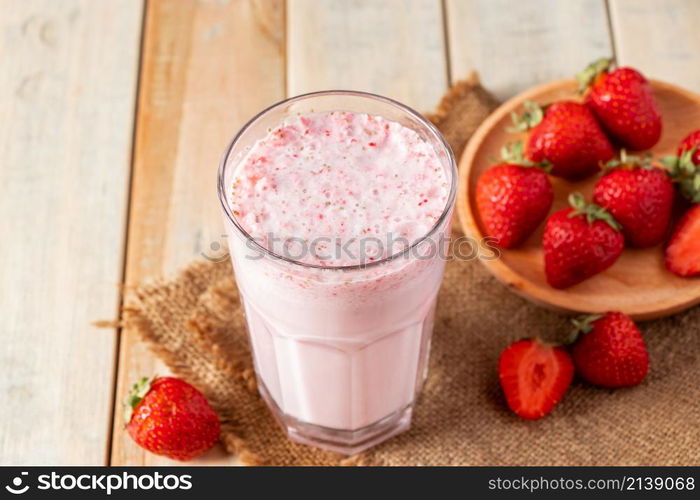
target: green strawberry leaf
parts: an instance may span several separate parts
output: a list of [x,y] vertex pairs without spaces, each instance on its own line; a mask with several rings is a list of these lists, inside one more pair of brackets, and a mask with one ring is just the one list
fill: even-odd
[[523,104],[524,110],[522,115],[518,115],[515,111],[511,112],[511,119],[514,126],[506,129],[509,133],[523,132],[529,130],[539,124],[542,120],[544,116],[544,110],[538,103],[531,101],[525,101]]
[[523,146],[521,141],[518,141],[512,144],[508,143],[503,146],[500,151],[501,160],[508,163],[519,164],[529,163],[524,158]]
[[138,406],[148,392],[150,391],[152,382],[158,377],[154,376],[150,378],[144,377],[133,385],[124,403],[124,421],[126,426],[130,422],[134,409]]
[[582,71],[575,76],[578,83],[578,92],[581,94],[585,92],[599,74],[603,72],[608,71],[612,64],[612,59],[608,58],[601,58],[591,63]]
[[[517,141],[514,143],[508,143],[501,147],[500,153],[501,161],[510,164],[528,167],[534,167],[539,168],[547,172],[551,171],[552,166],[548,159],[538,163],[525,158],[524,149],[523,145],[521,141]],[[497,161],[490,157],[489,159],[492,163],[496,163]]]
[[602,207],[594,203],[586,203],[585,199],[582,194],[578,192],[574,192],[569,195],[568,199],[569,203],[574,210],[568,215],[569,219],[580,215],[585,216],[588,224],[591,224],[597,220],[603,221],[613,229],[619,231],[621,228],[620,224],[616,221],[610,213]]
[[659,160],[663,165],[672,170],[675,170],[677,167],[679,162],[679,158],[677,156],[673,155],[666,155],[668,156],[661,157]]
[[651,153],[648,153],[643,156],[629,155],[625,149],[621,149],[618,158],[614,158],[608,161],[603,165],[604,169],[609,170],[621,167],[635,168],[637,167],[649,169],[654,168],[653,161],[653,157]]
[[669,168],[669,174],[674,182],[678,184],[681,194],[693,203],[700,203],[700,172],[700,165],[694,164],[692,158],[697,149],[697,146],[683,152],[680,156],[668,156],[661,158],[661,162]]

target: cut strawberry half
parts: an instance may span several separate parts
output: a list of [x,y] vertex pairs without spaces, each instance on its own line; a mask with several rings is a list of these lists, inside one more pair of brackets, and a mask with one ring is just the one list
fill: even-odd
[[529,339],[512,343],[501,355],[499,361],[499,378],[508,405],[511,410],[524,419],[538,419],[548,414],[562,398],[573,378],[574,366],[571,357],[566,349],[541,342],[537,339]]
[[681,219],[675,229],[668,245],[666,249],[665,258],[666,267],[673,273],[683,277],[700,275],[700,205],[694,205]]

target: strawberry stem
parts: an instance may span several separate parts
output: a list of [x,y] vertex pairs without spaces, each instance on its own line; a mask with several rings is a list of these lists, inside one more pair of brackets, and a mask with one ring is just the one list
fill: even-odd
[[575,76],[578,83],[578,93],[583,94],[592,83],[598,75],[609,70],[613,62],[611,58],[601,58],[591,63],[582,71]]
[[574,327],[568,339],[564,343],[569,345],[574,343],[578,338],[582,334],[588,333],[592,330],[594,322],[604,317],[602,314],[593,314],[589,315],[583,315],[570,319]]
[[570,218],[581,215],[585,216],[588,224],[592,224],[594,221],[599,220],[605,222],[614,230],[619,231],[620,227],[619,223],[615,220],[609,212],[599,205],[592,203],[586,203],[585,199],[581,193],[577,192],[570,194],[568,199],[569,203],[574,209],[568,216]]

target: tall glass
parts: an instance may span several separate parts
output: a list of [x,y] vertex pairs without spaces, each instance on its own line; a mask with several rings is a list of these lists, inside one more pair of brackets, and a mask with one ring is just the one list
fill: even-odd
[[[418,113],[395,101],[367,93],[344,91],[327,91],[298,96],[276,104],[263,111],[246,124],[225,150],[218,173],[218,193],[222,208],[235,275],[246,317],[260,393],[290,439],[347,454],[357,453],[408,428],[416,398],[427,373],[427,363],[438,289],[442,279],[456,188],[456,167],[453,154],[440,133]],[[448,199],[441,216],[427,234],[383,260],[343,267],[329,267],[307,264],[264,248],[244,230],[230,209],[230,198],[236,169],[254,144],[291,115],[327,111],[343,111],[378,115],[412,129],[435,150],[450,186]]]

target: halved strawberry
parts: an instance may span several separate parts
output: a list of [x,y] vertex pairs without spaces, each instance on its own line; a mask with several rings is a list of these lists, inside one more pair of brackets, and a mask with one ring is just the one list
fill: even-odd
[[674,230],[665,253],[665,263],[667,268],[673,273],[684,277],[700,275],[700,205],[696,204],[685,213]]
[[538,419],[548,414],[562,398],[573,378],[574,366],[571,358],[566,349],[544,343],[538,339],[519,340],[512,344],[501,354],[498,367],[500,382],[510,409],[523,419]]

